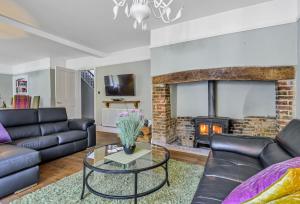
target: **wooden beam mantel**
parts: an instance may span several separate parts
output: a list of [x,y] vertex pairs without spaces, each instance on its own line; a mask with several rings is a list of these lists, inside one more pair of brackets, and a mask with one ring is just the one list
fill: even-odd
[[194,70],[179,72],[157,76],[154,76],[152,79],[153,84],[175,84],[192,82],[212,80],[218,80],[247,81],[251,80],[252,81],[269,81],[284,80],[295,79],[295,70],[294,66],[274,66],[270,67],[234,67],[224,68],[204,69]]

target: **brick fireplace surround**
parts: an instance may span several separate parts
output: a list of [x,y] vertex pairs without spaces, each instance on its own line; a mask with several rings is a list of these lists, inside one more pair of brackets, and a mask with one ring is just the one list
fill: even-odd
[[286,66],[282,67],[240,67],[209,69],[204,69],[181,72],[157,76],[153,77],[152,81],[153,127],[152,138],[154,142],[162,144],[168,144],[173,142],[178,139],[181,145],[192,147],[194,139],[194,125],[191,117],[182,117],[172,118],[171,115],[170,85],[175,84],[213,80],[240,81],[275,81],[276,93],[276,117],[260,117],[250,116],[243,119],[232,119],[231,131],[229,132],[236,134],[242,134],[256,136],[264,136],[275,137],[278,132],[293,118],[295,102],[295,68],[292,66]]

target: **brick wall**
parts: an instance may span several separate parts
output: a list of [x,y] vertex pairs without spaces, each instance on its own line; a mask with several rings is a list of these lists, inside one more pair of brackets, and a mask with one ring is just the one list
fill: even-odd
[[265,136],[274,138],[277,135],[278,131],[277,126],[277,122],[276,118],[270,117],[246,117],[243,119],[232,119],[230,132],[234,134],[239,134],[253,136]]
[[153,115],[153,121],[152,140],[164,143],[169,143],[175,140],[175,135],[174,130],[175,122],[171,117],[171,112],[170,91],[170,86],[165,84],[156,84],[154,85],[153,86],[152,93]]
[[280,81],[276,81],[276,109],[277,127],[278,131],[279,131],[289,123],[289,121],[293,119],[295,107],[295,84],[294,80],[278,80]]
[[177,117],[176,122],[176,131],[175,133],[181,145],[186,146],[192,147],[194,146],[195,130],[195,125],[193,121],[193,117]]

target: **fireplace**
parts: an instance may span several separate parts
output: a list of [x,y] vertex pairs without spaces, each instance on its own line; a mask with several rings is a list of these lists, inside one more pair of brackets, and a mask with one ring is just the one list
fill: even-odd
[[[217,134],[221,132],[224,133],[228,132],[238,134],[250,134],[254,136],[260,135],[273,137],[294,117],[295,95],[295,66],[273,66],[271,67],[235,67],[203,69],[194,70],[172,73],[156,76],[152,78],[153,125],[152,134],[152,142],[161,145],[174,143],[175,141],[179,141],[181,145],[188,146],[193,146],[194,142],[198,144],[205,143],[209,143],[209,138],[213,133]],[[215,104],[214,100],[215,88],[211,83],[222,81],[275,81],[276,95],[275,102],[276,116],[272,118],[268,117],[246,116],[246,118],[231,118],[227,121],[219,120],[224,118],[217,117]],[[174,118],[172,115],[171,101],[171,86],[179,84],[200,82],[203,81],[209,81],[209,102],[210,100],[208,114],[200,117],[182,116]],[[195,122],[202,122],[204,126],[195,125]],[[199,119],[205,118],[204,122]],[[208,120],[208,124],[204,123]]]
[[229,130],[230,120],[229,118],[221,117],[216,117],[216,81],[210,81],[212,80],[208,81],[208,116],[202,116],[194,118],[195,128],[195,138],[196,144],[197,146],[202,145],[209,145],[210,143],[210,137],[214,134],[218,135],[219,134],[228,133]]

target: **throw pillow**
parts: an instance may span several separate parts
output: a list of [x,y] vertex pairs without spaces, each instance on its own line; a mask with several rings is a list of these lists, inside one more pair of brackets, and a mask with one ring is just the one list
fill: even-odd
[[270,204],[295,204],[299,203],[300,199],[300,191],[299,191],[293,194],[289,195],[288,195],[284,197],[278,199],[267,203]]
[[[263,194],[264,191],[272,188],[272,185],[277,182],[285,182],[290,180],[289,178],[294,175],[299,173],[300,175],[299,171],[287,171],[290,169],[300,168],[300,157],[295,157],[295,158],[275,164],[261,171],[247,180],[242,183],[233,190],[227,197],[223,202],[223,204],[238,204],[246,202],[254,198],[260,194]],[[292,186],[293,192],[290,192],[290,194],[295,192],[300,191],[300,181],[300,177],[298,179],[294,179]],[[265,203],[276,199],[281,197],[277,197],[270,200],[264,202]],[[288,187],[289,185],[287,182],[286,184]],[[298,187],[299,189],[293,189]],[[254,204],[256,202],[250,202]]]
[[0,122],[0,143],[8,143],[12,141],[10,136],[6,130]]

